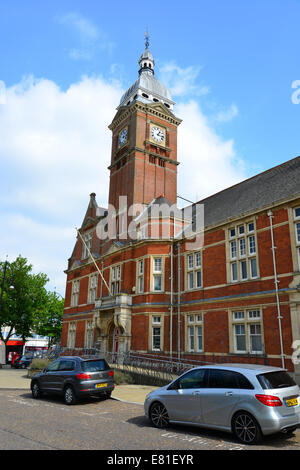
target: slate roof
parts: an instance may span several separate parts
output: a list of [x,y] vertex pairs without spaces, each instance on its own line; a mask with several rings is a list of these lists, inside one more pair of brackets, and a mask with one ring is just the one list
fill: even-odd
[[224,222],[228,219],[233,218],[262,209],[268,206],[279,203],[287,198],[300,196],[300,156],[261,173],[242,182],[197,202],[204,205],[205,221],[205,227]]

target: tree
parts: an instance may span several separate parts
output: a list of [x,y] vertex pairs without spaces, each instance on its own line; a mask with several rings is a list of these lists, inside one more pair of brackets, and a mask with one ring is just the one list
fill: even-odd
[[[44,273],[32,274],[32,265],[27,263],[27,259],[19,255],[15,261],[10,263],[0,263],[1,278],[2,282],[0,295],[2,300],[0,310],[0,338],[6,343],[13,334],[20,336],[24,341],[34,333],[49,337],[51,343],[59,339],[60,333],[64,300],[58,298],[58,294],[46,290],[45,286],[49,280]],[[4,326],[9,328],[8,334],[3,337],[3,330]],[[4,268],[6,268],[6,280],[3,281]]]
[[56,343],[60,339],[62,326],[62,322],[64,306],[64,299],[59,297],[57,293],[48,291],[47,294],[47,300],[44,311],[38,311],[36,315],[33,328],[35,333],[49,338],[49,346]]

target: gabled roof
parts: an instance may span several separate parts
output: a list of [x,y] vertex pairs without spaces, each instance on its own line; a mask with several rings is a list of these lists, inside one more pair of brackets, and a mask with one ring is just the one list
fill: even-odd
[[261,173],[244,181],[197,202],[197,204],[204,204],[204,209],[205,227],[211,226],[242,215],[253,212],[278,203],[292,197],[300,197],[300,156]]

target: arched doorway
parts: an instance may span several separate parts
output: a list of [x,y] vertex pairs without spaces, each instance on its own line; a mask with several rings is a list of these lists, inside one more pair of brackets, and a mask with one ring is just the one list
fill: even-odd
[[114,323],[112,322],[109,327],[108,330],[108,351],[114,354],[113,355],[113,356],[117,356],[119,346],[119,342],[120,328],[116,327]]

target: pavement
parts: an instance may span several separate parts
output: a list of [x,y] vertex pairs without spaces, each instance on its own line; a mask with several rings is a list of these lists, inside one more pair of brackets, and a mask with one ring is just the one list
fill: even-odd
[[[0,389],[30,390],[30,384],[31,380],[28,376],[27,370],[17,369],[12,368],[8,365],[0,367]],[[112,394],[112,398],[120,401],[137,404],[144,404],[145,396],[151,391],[156,389],[157,387],[141,385],[125,385],[121,384],[119,385],[115,385],[115,388]]]

